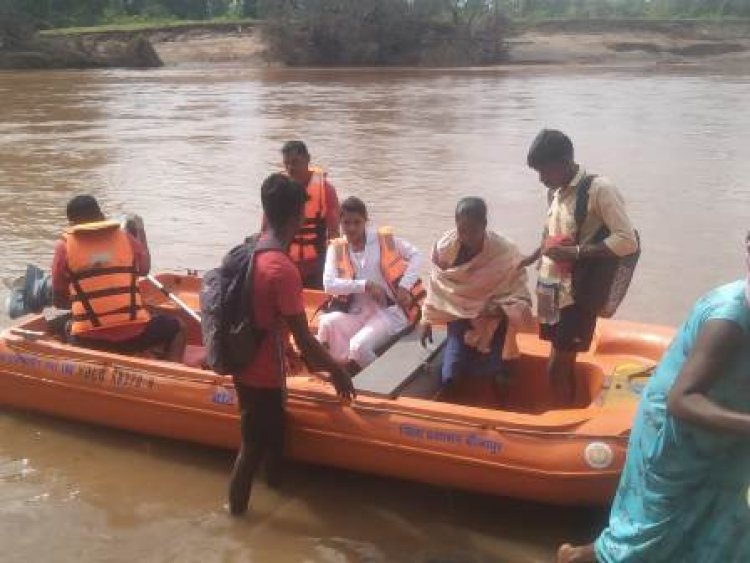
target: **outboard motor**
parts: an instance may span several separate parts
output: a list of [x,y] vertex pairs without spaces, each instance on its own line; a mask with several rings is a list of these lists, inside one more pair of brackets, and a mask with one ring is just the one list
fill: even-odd
[[43,309],[53,305],[52,279],[50,275],[34,265],[27,265],[26,273],[13,283],[10,294],[6,301],[6,310],[12,320],[31,313],[41,313]]

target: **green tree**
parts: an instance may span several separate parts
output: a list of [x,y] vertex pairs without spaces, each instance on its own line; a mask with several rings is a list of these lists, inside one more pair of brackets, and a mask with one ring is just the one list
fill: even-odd
[[293,0],[265,0],[259,4],[259,13],[268,19],[264,31],[272,54],[289,64],[377,65],[396,64],[417,64],[429,57],[437,65],[441,60],[464,64],[480,64],[500,61],[505,54],[503,39],[507,21],[494,3],[483,0],[307,0],[297,2]]
[[0,50],[11,49],[21,45],[33,35],[34,30],[31,19],[19,9],[18,3],[14,0],[0,0]]

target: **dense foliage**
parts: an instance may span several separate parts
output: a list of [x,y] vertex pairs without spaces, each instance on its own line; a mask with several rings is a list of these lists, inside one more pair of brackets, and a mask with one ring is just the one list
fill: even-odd
[[443,65],[462,64],[487,64],[500,62],[505,56],[504,41],[507,21],[498,3],[478,0],[307,0],[280,2],[267,7],[265,37],[273,58],[295,65],[336,64],[340,65],[431,64]]
[[563,18],[686,18],[725,17],[750,17],[750,0],[502,0],[503,8],[512,17],[528,19]]
[[[0,0],[0,13],[13,3],[16,11],[31,18],[43,26],[93,25],[131,19],[207,19],[219,17],[264,17],[280,11],[288,13],[308,13],[338,9],[354,13],[361,9],[359,0],[342,0],[338,2],[327,2],[319,0]],[[394,19],[403,16],[404,12],[414,13],[426,10],[435,13],[447,12],[460,13],[487,10],[501,12],[512,18],[527,19],[562,18],[630,18],[651,17],[655,18],[750,17],[750,0],[405,0],[401,1],[383,0],[381,11]]]
[[132,20],[207,19],[219,17],[253,17],[257,15],[257,0],[0,0],[0,9],[14,3],[15,10],[33,19],[39,25],[46,27],[83,26]]
[[11,0],[0,0],[0,49],[6,48],[10,48],[24,41],[33,34],[33,24],[31,19],[16,7],[15,2]]

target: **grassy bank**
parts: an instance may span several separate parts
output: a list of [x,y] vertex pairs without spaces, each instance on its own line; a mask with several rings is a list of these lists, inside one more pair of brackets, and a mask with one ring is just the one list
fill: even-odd
[[[691,28],[705,26],[716,26],[725,24],[734,27],[750,27],[750,18],[723,17],[687,18],[526,18],[512,19],[511,24],[518,31],[538,30],[579,32],[594,31],[613,31],[633,29],[658,31],[676,27]],[[104,33],[126,33],[172,31],[187,31],[193,29],[204,29],[220,32],[238,25],[255,25],[261,20],[242,18],[218,18],[209,20],[153,19],[134,18],[95,26],[56,28],[39,31],[42,36],[59,36]]]
[[148,19],[148,20],[136,19],[87,27],[72,27],[43,30],[38,33],[44,36],[60,36],[81,35],[103,33],[128,33],[174,31],[187,31],[193,29],[205,29],[219,31],[240,25],[255,25],[258,20],[235,18],[218,18],[211,20]]

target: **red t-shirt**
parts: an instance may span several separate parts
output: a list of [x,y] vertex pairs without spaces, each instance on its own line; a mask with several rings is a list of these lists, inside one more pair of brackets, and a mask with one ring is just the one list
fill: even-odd
[[[64,240],[58,240],[55,246],[54,255],[51,269],[51,273],[55,306],[65,308],[69,307],[70,295],[70,278],[67,268],[67,248]],[[99,329],[91,338],[113,342],[122,342],[134,338],[142,333],[145,327],[142,323],[135,325],[125,325]],[[147,250],[139,240],[127,233],[128,238],[134,255],[136,268],[139,274],[144,275],[148,274],[148,266],[149,262]]]
[[305,313],[302,282],[299,270],[286,253],[278,250],[269,250],[258,254],[255,260],[253,276],[253,293],[251,297],[254,308],[256,326],[266,331],[265,336],[253,361],[239,377],[241,383],[250,387],[279,388],[287,374],[286,351],[289,341],[289,330],[282,318]]

